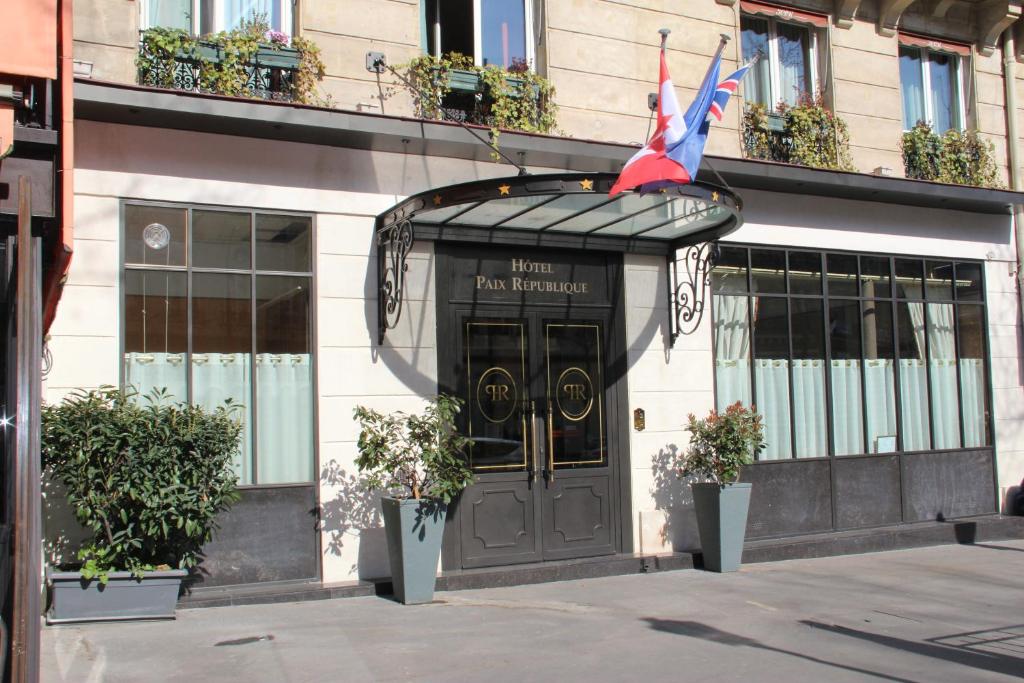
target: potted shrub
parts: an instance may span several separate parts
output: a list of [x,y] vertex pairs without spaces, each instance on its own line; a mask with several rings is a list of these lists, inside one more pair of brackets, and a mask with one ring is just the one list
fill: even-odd
[[454,421],[462,403],[454,397],[439,394],[420,414],[392,413],[386,415],[358,405],[353,413],[360,427],[357,465],[364,478],[366,488],[384,493],[381,503],[389,554],[394,594],[404,604],[418,604],[432,601],[447,509],[450,500],[472,482],[473,476],[465,461],[463,451],[470,441],[457,432]]
[[43,406],[41,420],[41,448],[43,475],[62,485],[74,516],[88,534],[77,553],[79,564],[46,570],[52,597],[47,622],[151,618],[173,618],[181,581],[201,558],[201,546],[212,538],[217,516],[237,500],[236,477],[230,465],[239,448],[240,425],[231,406],[209,411],[197,406],[171,403],[158,391],[140,401],[135,394],[106,386],[98,390],[76,392],[56,405]]
[[720,572],[736,571],[740,566],[752,484],[738,482],[741,467],[751,462],[764,447],[761,416],[737,402],[721,413],[712,410],[707,418],[699,419],[689,414],[687,430],[692,436],[683,464],[683,475],[696,478],[690,484],[696,513],[705,569]]

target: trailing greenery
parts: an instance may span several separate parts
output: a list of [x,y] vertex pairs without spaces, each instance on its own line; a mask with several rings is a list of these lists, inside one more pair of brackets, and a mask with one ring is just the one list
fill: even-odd
[[459,399],[441,394],[431,401],[420,415],[400,412],[385,414],[360,406],[355,407],[354,417],[359,424],[358,455],[356,463],[364,478],[365,486],[372,490],[380,490],[398,497],[440,499],[447,503],[473,481],[473,475],[466,463],[463,451],[471,442],[456,431],[455,418],[462,404]]
[[765,447],[763,435],[762,419],[759,414],[738,402],[727,407],[723,414],[712,409],[707,418],[697,419],[692,413],[688,417],[687,430],[691,435],[689,448],[681,463],[684,475],[691,475],[723,486],[738,479],[741,467],[750,463]]
[[763,105],[747,104],[743,118],[743,139],[746,157],[796,164],[816,168],[849,171],[854,170],[849,150],[849,133],[845,121],[827,108],[819,96],[814,99],[808,99],[795,106],[780,105],[774,114],[782,118],[783,129],[781,133],[771,130],[769,126],[769,113]]
[[[250,87],[250,71],[260,49],[280,51],[290,48],[288,35],[270,29],[265,15],[255,13],[231,31],[195,37],[181,29],[155,27],[143,31],[136,61],[140,84],[166,88],[183,88],[229,96],[262,97]],[[297,51],[299,60],[291,81],[283,80],[280,91],[272,93],[273,98],[320,106],[330,106],[330,100],[320,96],[317,86],[326,73],[319,49],[313,42],[301,37],[290,38],[291,48]],[[178,63],[183,60],[196,64],[196,73],[189,70],[182,73]],[[216,53],[217,59],[210,59],[210,52]]]
[[901,142],[901,147],[906,177],[954,184],[987,187],[1000,187],[999,173],[994,158],[994,148],[991,142],[981,138],[977,131],[967,131],[949,130],[940,137],[927,123],[919,122],[912,129],[904,133]]
[[232,459],[238,453],[241,425],[230,406],[208,411],[198,406],[169,403],[161,392],[154,392],[139,402],[137,394],[104,386],[98,390],[76,392],[57,405],[44,405],[41,420],[41,451],[44,476],[63,484],[74,516],[92,534],[78,552],[83,577],[106,583],[109,571],[126,570],[140,578],[144,572],[163,567],[188,569],[200,562],[202,546],[212,538],[217,516],[238,499]]
[[501,130],[546,133],[555,128],[557,108],[554,101],[554,88],[549,81],[533,72],[525,62],[517,62],[507,69],[491,65],[482,68],[474,65],[472,57],[452,52],[438,58],[431,55],[423,55],[393,69],[413,99],[416,116],[427,119],[443,120],[445,108],[461,108],[451,103],[453,72],[466,72],[477,81],[477,97],[470,98],[473,111],[467,111],[467,121],[491,127],[492,144],[495,144]]

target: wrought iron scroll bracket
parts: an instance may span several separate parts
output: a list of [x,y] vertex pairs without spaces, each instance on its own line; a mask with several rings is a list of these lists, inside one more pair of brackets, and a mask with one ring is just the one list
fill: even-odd
[[377,230],[376,237],[378,293],[378,346],[383,344],[387,330],[395,328],[401,317],[405,287],[405,278],[408,267],[406,259],[414,241],[414,232],[411,219],[400,219]]
[[669,310],[670,344],[673,348],[680,334],[690,335],[699,328],[706,308],[706,294],[710,279],[711,271],[719,252],[718,243],[709,241],[701,244],[688,246],[683,252],[682,259],[678,258],[678,253],[674,249],[667,257],[667,265],[669,293]]

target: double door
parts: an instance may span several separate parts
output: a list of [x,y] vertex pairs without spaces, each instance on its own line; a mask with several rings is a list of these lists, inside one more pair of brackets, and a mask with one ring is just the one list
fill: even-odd
[[457,534],[459,564],[466,568],[612,554],[616,551],[618,511],[616,505],[615,448],[608,438],[614,430],[615,396],[608,386],[607,359],[613,339],[609,337],[610,313],[600,309],[569,315],[552,311],[515,309],[515,316],[497,307],[491,310],[474,308],[453,311],[455,338],[438,341],[455,346],[454,386],[465,402],[460,429],[473,440],[467,455],[477,481],[461,495],[449,534]]

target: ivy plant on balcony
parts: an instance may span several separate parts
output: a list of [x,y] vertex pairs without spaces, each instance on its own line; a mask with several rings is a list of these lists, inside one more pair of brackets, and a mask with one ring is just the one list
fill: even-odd
[[494,141],[500,130],[547,133],[556,126],[556,109],[553,86],[544,78],[534,73],[524,61],[516,61],[508,68],[493,66],[479,67],[474,64],[472,58],[458,53],[449,53],[439,57],[423,55],[393,69],[412,97],[416,115],[421,118],[438,120],[453,119],[490,126]]
[[926,122],[918,122],[913,129],[904,133],[901,143],[906,178],[935,181],[953,184],[987,187],[1001,187],[994,157],[994,148],[991,142],[981,138],[977,131],[967,131],[949,130],[940,137]]
[[743,136],[744,152],[746,157],[794,164],[817,168],[848,171],[854,170],[849,150],[849,135],[847,126],[844,120],[826,107],[822,99],[818,97],[813,99],[807,99],[794,106],[780,104],[774,112],[770,112],[761,104],[747,104],[743,117]]
[[180,29],[156,27],[142,31],[139,52],[136,60],[139,83],[143,85],[231,96],[279,100],[330,107],[330,101],[320,96],[316,87],[325,74],[319,48],[312,41],[271,30],[264,15],[255,14],[232,31],[196,37]]

